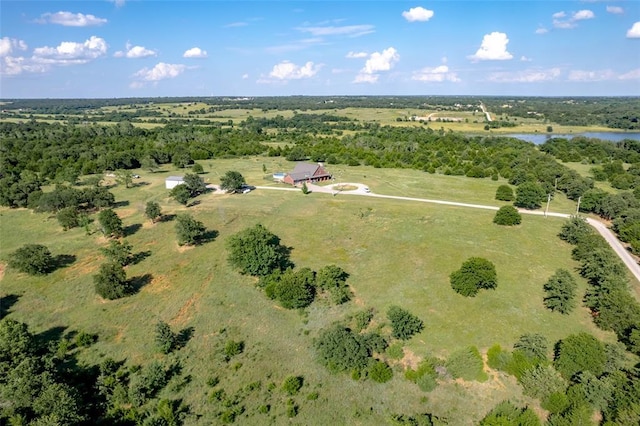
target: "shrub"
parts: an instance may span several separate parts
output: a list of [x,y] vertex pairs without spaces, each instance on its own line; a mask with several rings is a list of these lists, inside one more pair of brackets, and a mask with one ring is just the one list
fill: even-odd
[[517,225],[521,223],[522,218],[520,214],[515,207],[510,205],[506,205],[501,207],[496,213],[496,214],[492,222],[498,225],[509,226],[513,226]]
[[569,400],[565,392],[563,391],[561,392],[555,392],[548,395],[541,401],[541,407],[553,414],[563,413],[569,406]]
[[225,346],[224,351],[224,357],[227,362],[233,357],[240,354],[244,351],[244,341],[238,341],[228,340]]
[[487,363],[489,367],[497,370],[506,371],[508,366],[512,360],[512,355],[508,351],[504,351],[501,346],[496,344],[488,349],[487,354]]
[[260,224],[258,224],[253,227],[248,228],[232,236],[227,241],[227,247],[229,254],[228,259],[230,264],[242,273],[257,276],[266,276],[277,270],[283,270],[290,266],[289,257],[289,250],[284,246],[280,244],[280,238],[273,234]]
[[535,209],[540,208],[545,195],[545,193],[541,186],[533,182],[523,182],[516,188],[516,198],[514,202],[515,206],[528,209]]
[[107,237],[122,237],[124,233],[122,221],[115,212],[111,209],[107,209],[101,211],[98,216],[98,220],[102,233]]
[[373,309],[367,309],[360,311],[356,312],[353,317],[355,322],[354,328],[357,333],[363,330],[368,326],[370,322],[373,317]]
[[392,369],[384,362],[380,361],[376,361],[369,367],[368,374],[370,378],[376,382],[380,383],[384,383],[392,379],[393,375]]
[[397,339],[406,340],[410,339],[413,335],[418,333],[424,329],[424,322],[409,312],[397,306],[391,306],[387,312],[387,318],[391,321],[392,331],[392,336]]
[[403,346],[401,342],[397,342],[391,345],[390,345],[386,352],[387,356],[391,359],[399,359],[403,358],[404,355]]
[[202,222],[198,221],[188,214],[177,214],[176,223],[175,227],[178,241],[178,245],[194,245],[199,243],[205,236],[206,228]]
[[480,426],[503,425],[518,425],[537,426],[542,424],[534,412],[529,407],[519,408],[507,400],[496,405],[480,422]]
[[495,197],[496,200],[504,201],[508,201],[509,202],[514,200],[514,195],[513,191],[511,187],[507,185],[500,185],[497,189]]
[[282,306],[287,309],[291,309],[304,308],[313,302],[315,295],[315,274],[310,268],[303,268],[296,272],[289,268],[285,272],[272,275],[265,287],[265,292],[269,298],[278,300]]
[[65,231],[78,226],[79,224],[79,217],[78,212],[76,207],[69,207],[61,209],[57,214],[56,217],[58,221]]
[[554,393],[563,392],[567,387],[567,383],[560,374],[551,366],[539,365],[524,372],[520,380],[523,387],[523,394],[542,400]]
[[474,380],[481,381],[487,380],[487,376],[483,369],[483,360],[478,350],[475,346],[471,346],[455,352],[448,358],[445,365],[450,374],[455,378],[461,378],[468,381]]
[[18,249],[9,256],[9,266],[22,272],[31,275],[46,275],[54,269],[55,263],[50,251],[46,246],[38,244],[27,244]]
[[450,275],[450,280],[452,288],[458,293],[464,296],[475,296],[480,289],[494,289],[497,285],[497,276],[495,266],[489,261],[483,258],[477,257],[471,257],[462,264],[461,268]]
[[299,376],[288,376],[284,381],[282,385],[282,389],[286,394],[291,396],[295,395],[299,392],[303,385],[304,381],[303,377]]
[[361,370],[367,366],[371,353],[369,349],[363,342],[361,337],[350,330],[339,324],[335,324],[322,332],[315,343],[315,348],[319,362],[332,371]]
[[554,361],[554,365],[559,372],[567,379],[572,379],[575,374],[582,372],[589,371],[598,377],[604,370],[606,360],[606,356],[603,344],[592,335],[585,333],[578,333],[567,337],[558,343],[557,355]]

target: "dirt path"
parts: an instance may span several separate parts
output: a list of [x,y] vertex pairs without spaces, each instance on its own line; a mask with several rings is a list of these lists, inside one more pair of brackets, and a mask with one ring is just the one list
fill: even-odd
[[[322,193],[329,193],[335,196],[339,194],[364,196],[378,198],[382,198],[416,202],[480,209],[497,211],[499,207],[439,200],[409,197],[378,194],[375,194],[369,191],[366,185],[359,183],[337,183],[325,186],[321,186],[313,184],[307,184],[308,189],[313,192]],[[591,218],[587,218],[587,223],[593,227],[606,241],[640,284],[640,266],[618,239],[602,222]],[[545,216],[545,212],[541,211],[534,211],[519,209],[519,212],[523,214]],[[572,216],[568,214],[551,212],[547,212],[546,216],[550,217],[567,218]],[[296,188],[272,187],[256,187],[260,189],[281,190],[287,190],[300,191]],[[344,191],[337,190],[334,188],[341,185],[346,186],[354,186],[358,189]],[[632,286],[638,297],[640,297],[640,286],[636,285]]]

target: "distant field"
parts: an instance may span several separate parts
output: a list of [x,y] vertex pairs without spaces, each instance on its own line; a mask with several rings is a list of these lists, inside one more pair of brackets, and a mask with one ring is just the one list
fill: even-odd
[[[284,413],[286,399],[265,391],[270,381],[279,385],[288,374],[305,376],[300,414],[294,419],[296,424],[383,424],[391,413],[430,413],[448,418],[450,424],[475,424],[493,405],[507,398],[518,403],[531,404],[511,377],[495,373],[487,383],[449,382],[426,394],[404,379],[398,365],[391,383],[355,382],[346,375],[332,375],[315,362],[311,341],[323,327],[360,309],[374,307],[378,325],[385,322],[384,311],[395,303],[424,319],[426,328],[405,346],[413,362],[427,355],[445,356],[466,345],[477,345],[482,352],[496,342],[508,348],[523,332],[542,332],[551,341],[585,330],[608,342],[615,337],[595,328],[588,311],[581,307],[567,317],[547,311],[542,304],[542,285],[557,268],[575,269],[570,246],[556,238],[563,221],[559,219],[525,216],[521,227],[505,228],[491,224],[494,212],[363,197],[268,190],[257,190],[245,195],[207,194],[198,197],[199,205],[186,209],[170,199],[164,185],[165,176],[184,172],[168,168],[154,174],[140,169],[139,187],[112,189],[121,205],[115,210],[133,233],[127,237],[135,252],[150,251],[150,256],[127,270],[129,277],[152,273],[153,280],[132,297],[107,303],[95,295],[91,278],[103,260],[97,249],[107,242],[97,234],[87,236],[82,228],[63,232],[53,217],[24,210],[0,209],[2,224],[0,260],[26,242],[47,244],[54,254],[74,254],[76,262],[43,278],[32,278],[5,269],[0,294],[20,296],[10,316],[28,323],[36,333],[56,327],[99,333],[101,339],[84,354],[85,362],[96,362],[108,356],[139,364],[158,357],[153,341],[153,326],[161,318],[177,329],[194,326],[194,336],[179,354],[185,373],[193,377],[182,391],[167,389],[163,395],[182,398],[201,419],[198,424],[211,424],[216,409],[207,400],[207,378],[218,376],[228,395],[259,379],[262,389],[246,397],[246,409],[238,424],[289,423]],[[333,263],[348,271],[355,300],[338,308],[315,302],[304,315],[279,308],[254,287],[254,280],[229,269],[224,242],[233,234],[259,221],[276,234],[292,249],[292,259],[297,266],[317,269]],[[493,198],[499,182],[429,174],[412,170],[375,169],[367,167],[327,166],[339,182],[362,182],[379,193],[499,205]],[[195,248],[179,248],[175,241],[174,223],[166,222],[153,225],[143,218],[144,204],[151,199],[160,203],[165,213],[189,212],[219,234],[215,240]],[[495,263],[498,273],[498,290],[484,292],[473,298],[458,296],[449,286],[448,275],[470,256],[483,256]],[[227,170],[239,170],[251,185],[277,185],[264,179],[263,163],[269,173],[290,170],[293,165],[282,158],[253,158],[203,161],[205,181],[216,183]],[[228,364],[220,361],[220,351],[227,339],[245,340],[247,350]],[[551,210],[571,211],[571,202],[554,199]],[[268,417],[257,412],[257,406],[268,401],[274,408]],[[320,396],[316,401],[304,401],[305,395],[316,390]],[[578,279],[580,293],[585,291],[585,281]],[[231,365],[240,362],[237,372]]]
[[[488,134],[531,133],[546,133],[548,125],[552,125],[554,133],[565,134],[589,132],[610,132],[615,130],[601,126],[563,126],[556,123],[543,122],[542,120],[533,118],[510,118],[501,111],[491,113],[494,119],[508,119],[517,123],[517,127],[504,127],[484,131],[485,122],[482,112],[460,111],[445,111],[420,109],[380,108],[358,108],[350,107],[341,109],[296,110],[297,113],[329,114],[343,116],[363,122],[374,122],[383,125],[406,127],[429,127],[437,130],[441,129],[467,133]],[[142,117],[142,121],[154,118],[177,119],[205,119],[224,122],[231,120],[237,123],[251,116],[255,118],[272,118],[278,115],[289,118],[294,114],[294,110],[230,109],[213,112],[191,113],[202,109],[206,110],[211,106],[201,102],[185,102],[181,103],[159,103],[132,105],[113,107],[103,107],[99,110],[105,113],[128,112],[149,110],[160,112],[161,117]],[[35,114],[33,118],[38,121],[53,122],[48,115]],[[164,124],[142,123],[134,123],[135,126],[147,128],[160,126]],[[410,121],[412,116],[423,117],[431,117],[431,121]],[[25,121],[25,119],[7,117],[0,120],[10,122]],[[89,120],[100,117],[89,111],[87,115]],[[85,115],[74,115],[66,114],[70,118],[82,119]],[[102,125],[116,124],[108,122],[98,122]],[[460,120],[452,123],[449,119]],[[445,120],[438,122],[438,118]]]

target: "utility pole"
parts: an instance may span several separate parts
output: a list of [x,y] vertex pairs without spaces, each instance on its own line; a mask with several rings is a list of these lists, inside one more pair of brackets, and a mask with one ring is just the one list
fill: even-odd
[[551,198],[551,194],[549,192],[548,197],[548,198],[544,214],[545,219],[547,216],[547,215],[549,208]]
[[577,202],[576,216],[580,215],[579,214],[579,209],[581,200],[581,196],[579,196],[579,198]]

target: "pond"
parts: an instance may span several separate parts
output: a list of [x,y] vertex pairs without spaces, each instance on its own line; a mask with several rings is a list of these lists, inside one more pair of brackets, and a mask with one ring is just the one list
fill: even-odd
[[551,138],[563,138],[570,139],[577,136],[583,136],[589,138],[595,138],[613,142],[617,142],[626,139],[630,139],[640,141],[640,132],[583,132],[585,133],[565,134],[556,134],[552,133],[546,134],[538,133],[526,134],[522,133],[520,134],[506,134],[502,136],[512,137],[536,144],[542,144]]

